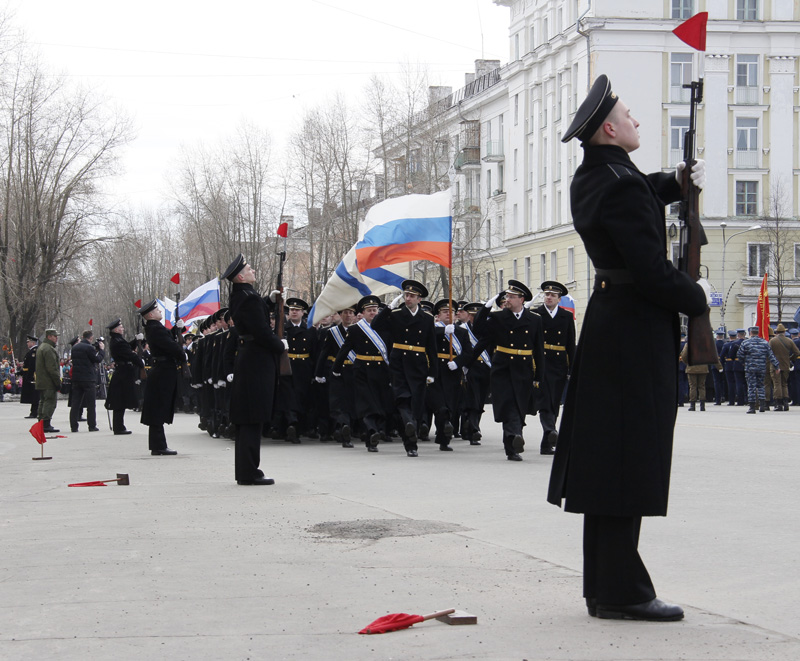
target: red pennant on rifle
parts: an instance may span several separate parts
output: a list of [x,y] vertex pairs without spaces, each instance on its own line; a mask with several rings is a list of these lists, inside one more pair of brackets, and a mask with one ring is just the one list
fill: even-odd
[[708,12],[701,12],[682,23],[673,30],[673,33],[684,42],[693,48],[699,51],[706,51],[706,38],[707,30]]
[[288,222],[283,222],[278,226],[277,233],[278,236],[283,238],[287,238],[288,234]]
[[170,278],[170,281],[177,285],[178,284],[180,284],[180,275],[181,274],[177,273],[175,275]]
[[138,299],[134,304],[137,309],[140,309],[142,305],[142,303],[141,299]]

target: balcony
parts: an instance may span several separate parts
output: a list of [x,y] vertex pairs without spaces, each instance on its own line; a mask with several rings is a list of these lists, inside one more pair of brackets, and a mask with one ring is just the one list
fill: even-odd
[[485,162],[495,163],[504,161],[504,146],[502,141],[487,141],[485,144],[485,153],[482,159]]
[[457,210],[463,215],[475,216],[480,214],[480,198],[465,197],[459,201]]
[[683,149],[669,149],[669,167],[676,167],[677,163],[683,161]]
[[735,89],[735,100],[736,104],[747,105],[757,105],[759,100],[758,97],[758,86],[737,86]]
[[737,150],[735,153],[735,167],[743,169],[756,169],[760,167],[759,149],[753,149],[751,150]]
[[477,147],[466,147],[460,151],[455,160],[454,166],[457,171],[468,170],[478,170],[481,168],[480,155],[480,149]]

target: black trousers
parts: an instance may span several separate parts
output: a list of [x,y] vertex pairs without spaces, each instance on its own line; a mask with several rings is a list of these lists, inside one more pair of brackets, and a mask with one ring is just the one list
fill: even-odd
[[258,478],[264,477],[264,473],[259,470],[260,458],[262,423],[253,424],[237,424],[235,440],[235,480],[240,481],[251,481]]
[[87,423],[89,428],[93,428],[97,427],[96,420],[96,384],[92,382],[76,381],[72,383],[73,405],[70,411],[70,421],[71,429],[77,430],[81,411],[85,406]]
[[125,409],[114,409],[112,413],[112,421],[113,419],[112,427],[114,432],[126,431],[126,429],[124,421]]
[[152,423],[149,427],[148,437],[149,451],[161,451],[167,449],[167,443],[163,424],[156,425]]
[[607,605],[628,605],[642,603],[652,600],[656,595],[652,582],[645,566],[638,553],[638,544],[641,522],[641,517],[622,517],[585,514],[583,547],[584,555],[584,598],[596,598],[598,604]]
[[502,423],[504,450],[508,457],[515,453],[512,443],[515,436],[522,435],[523,424],[524,420],[517,410],[513,410],[507,418]]

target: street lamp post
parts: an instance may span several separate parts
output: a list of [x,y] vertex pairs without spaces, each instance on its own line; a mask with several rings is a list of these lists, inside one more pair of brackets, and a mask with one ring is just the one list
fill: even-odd
[[761,229],[761,225],[754,225],[746,229],[732,235],[726,239],[725,236],[725,229],[728,225],[723,221],[718,225],[722,228],[723,238],[722,269],[721,288],[723,298],[721,308],[721,325],[724,331],[726,330],[725,319],[725,312],[727,304],[727,293],[725,289],[725,270],[726,250],[727,242],[737,236],[750,231]]

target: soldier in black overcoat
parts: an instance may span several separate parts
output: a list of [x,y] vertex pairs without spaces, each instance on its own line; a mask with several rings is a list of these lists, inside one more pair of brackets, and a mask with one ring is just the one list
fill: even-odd
[[377,296],[369,295],[359,300],[356,308],[362,319],[348,328],[345,340],[337,352],[331,371],[331,390],[338,389],[347,390],[347,385],[343,381],[347,368],[346,363],[351,361],[352,383],[352,391],[344,394],[352,398],[355,417],[361,421],[365,430],[365,441],[368,451],[377,453],[380,440],[385,440],[384,429],[386,420],[393,407],[389,367],[387,363],[389,352],[388,335],[379,333],[374,328],[372,323],[377,315],[380,301]]
[[309,309],[308,303],[301,299],[292,297],[285,300],[288,311],[288,319],[284,326],[284,336],[290,346],[288,351],[292,370],[291,376],[285,377],[281,380],[281,387],[289,389],[286,400],[288,405],[287,417],[286,440],[296,442],[301,434],[313,439],[318,438],[316,431],[316,408],[312,393],[312,386],[314,382],[317,354],[318,336],[316,328],[308,326],[304,318]]
[[554,455],[558,437],[556,423],[575,351],[575,323],[571,312],[560,307],[561,297],[568,294],[567,287],[556,281],[546,281],[540,285],[544,295],[544,304],[530,309],[541,317],[543,325],[545,369],[538,393],[538,412],[543,431],[540,453],[544,455]]
[[738,345],[735,344],[736,334],[735,330],[728,331],[729,340],[725,342],[720,353],[720,360],[723,366],[726,383],[728,398],[728,406],[736,406],[736,383],[734,371],[734,366],[735,360],[738,350]]
[[126,435],[133,432],[126,429],[124,421],[125,410],[136,408],[138,404],[138,397],[136,389],[136,383],[140,378],[144,363],[135,351],[137,340],[127,341],[124,336],[125,329],[121,319],[117,318],[107,326],[109,333],[109,349],[115,368],[113,376],[109,384],[107,397],[105,403],[105,409],[112,411],[112,430],[115,435]]
[[386,334],[392,343],[389,358],[392,386],[397,408],[403,424],[404,444],[408,457],[418,457],[417,436],[426,418],[426,384],[434,383],[438,365],[433,316],[421,308],[420,300],[429,294],[425,286],[415,280],[405,280],[402,284],[403,293],[392,301],[390,305],[379,312],[371,326],[380,334]]
[[[690,276],[677,270],[667,257],[665,206],[681,197],[676,172],[643,175],[630,160],[629,153],[639,147],[638,123],[613,92],[606,76],[599,76],[564,137],[565,142],[577,136],[583,141],[584,157],[571,185],[571,207],[576,229],[597,272],[593,294],[588,303],[569,383],[549,487],[548,501],[584,516],[584,593],[589,614],[603,618],[669,621],[683,618],[682,608],[656,600],[655,590],[637,548],[642,516],[666,516],[674,425],[677,411],[677,369],[680,326],[678,312],[700,316],[707,308],[707,294]],[[645,372],[638,362],[620,360],[620,352],[610,349],[609,340],[619,334],[625,328],[625,354],[651,357]],[[698,162],[690,175],[695,185],[702,188],[705,164]]]
[[38,344],[38,337],[31,335],[27,335],[27,351],[23,359],[22,374],[22,387],[20,399],[20,403],[25,404],[30,404],[30,414],[24,417],[35,419],[38,417],[39,393],[35,387],[35,377],[36,355]]
[[186,358],[180,339],[175,339],[185,323],[179,319],[171,332],[161,322],[163,315],[155,299],[140,309],[140,313],[145,321],[144,331],[151,356],[152,366],[147,376],[140,422],[149,427],[148,438],[149,448],[152,455],[174,455],[178,453],[168,447],[164,430],[164,424],[172,424],[180,374]]
[[236,327],[240,343],[236,358],[231,385],[230,418],[235,427],[235,478],[238,485],[274,485],[274,479],[265,477],[259,467],[260,461],[261,433],[263,426],[272,419],[279,376],[279,357],[288,344],[276,336],[270,325],[270,311],[268,302],[259,295],[254,286],[256,273],[240,254],[225,271],[223,278],[232,282],[229,308]]
[[469,363],[466,379],[465,399],[461,430],[462,438],[469,441],[471,445],[479,445],[482,437],[480,425],[485,406],[490,390],[491,350],[487,350],[486,346],[480,342],[474,327],[476,316],[480,310],[485,310],[483,303],[467,303],[463,308],[469,317],[462,327],[467,333],[471,344],[473,348],[471,365]]
[[[481,341],[492,345],[494,349],[490,378],[494,419],[503,424],[503,445],[508,461],[523,461],[520,455],[524,450],[523,429],[526,415],[537,415],[536,392],[545,369],[544,364],[542,322],[539,315],[524,308],[524,302],[532,300],[532,294],[524,283],[511,279],[505,292],[506,307],[496,312],[491,312],[478,324]],[[489,311],[499,296],[487,301],[484,310]]]
[[[464,370],[472,361],[472,348],[467,330],[455,325],[449,299],[442,299],[433,306],[436,317],[435,330],[437,348],[438,374],[436,381],[427,387],[427,407],[432,411],[436,427],[435,440],[441,451],[452,451],[450,445],[464,405]],[[451,357],[451,337],[453,349]]]

